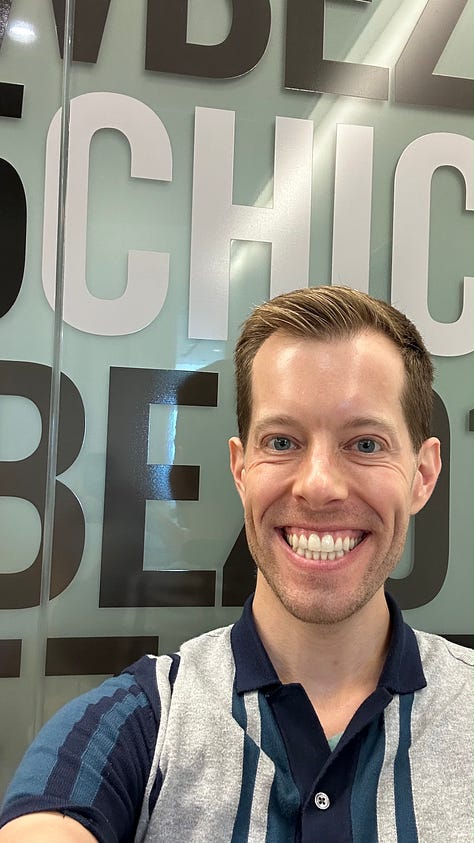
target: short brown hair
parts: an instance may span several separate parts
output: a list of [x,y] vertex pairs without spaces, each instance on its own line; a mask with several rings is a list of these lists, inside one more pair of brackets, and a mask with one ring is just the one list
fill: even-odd
[[277,330],[293,336],[323,340],[351,337],[366,330],[372,330],[386,335],[399,350],[403,360],[405,372],[405,383],[401,399],[402,407],[413,446],[416,452],[430,435],[433,400],[433,367],[429,354],[417,329],[404,314],[385,302],[353,289],[345,287],[322,286],[317,288],[305,288],[282,294],[258,306],[243,324],[234,354],[237,394],[237,416],[239,435],[244,447],[247,441],[252,409],[252,366],[255,355],[265,340]]

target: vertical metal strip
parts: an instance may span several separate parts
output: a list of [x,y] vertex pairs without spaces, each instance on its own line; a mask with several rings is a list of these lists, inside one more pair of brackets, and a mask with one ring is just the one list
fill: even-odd
[[58,219],[56,253],[55,298],[53,352],[49,416],[49,429],[43,537],[42,569],[37,640],[37,651],[35,661],[36,680],[35,685],[36,692],[34,722],[34,733],[43,725],[45,693],[45,678],[44,674],[48,628],[48,613],[54,527],[56,470],[57,463],[61,368],[63,333],[63,317],[66,201],[68,177],[68,169],[70,106],[70,82],[74,25],[75,0],[66,0],[65,8],[61,103],[61,128],[58,201]]

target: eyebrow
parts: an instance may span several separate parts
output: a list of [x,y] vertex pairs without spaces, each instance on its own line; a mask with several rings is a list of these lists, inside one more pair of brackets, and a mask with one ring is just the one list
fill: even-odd
[[265,417],[256,422],[254,429],[254,434],[258,434],[270,427],[279,427],[298,426],[298,420],[291,416],[287,415],[275,415],[271,416]]
[[396,426],[395,426],[382,417],[372,416],[357,416],[349,419],[342,425],[343,429],[349,429],[361,427],[364,428],[366,427],[381,430],[395,437],[399,432]]
[[[350,430],[354,428],[370,428],[384,432],[396,437],[399,433],[398,428],[382,417],[374,416],[358,416],[350,418],[342,424],[342,429],[346,430]],[[295,427],[299,427],[298,419],[288,415],[275,415],[262,418],[262,419],[255,423],[254,434],[258,436],[262,431],[270,427]]]

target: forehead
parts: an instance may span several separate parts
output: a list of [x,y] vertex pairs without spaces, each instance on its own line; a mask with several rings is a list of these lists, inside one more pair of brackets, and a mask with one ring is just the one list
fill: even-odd
[[277,331],[264,342],[255,356],[252,371],[252,418],[267,406],[281,404],[287,409],[293,407],[295,413],[307,407],[336,412],[374,412],[380,407],[393,414],[401,414],[401,397],[405,380],[404,364],[400,351],[391,340],[384,335],[373,331],[365,331],[349,337],[322,340],[296,337]]

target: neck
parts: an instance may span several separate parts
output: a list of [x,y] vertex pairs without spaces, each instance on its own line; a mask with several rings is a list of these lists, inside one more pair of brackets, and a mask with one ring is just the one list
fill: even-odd
[[327,734],[343,730],[359,706],[376,687],[386,656],[389,644],[390,620],[383,589],[379,590],[370,601],[355,614],[341,622],[330,624],[319,624],[302,621],[290,614],[272,592],[270,598],[265,589],[257,587],[253,607],[254,617],[259,634],[280,679],[284,683],[298,682],[303,685],[322,722]]

